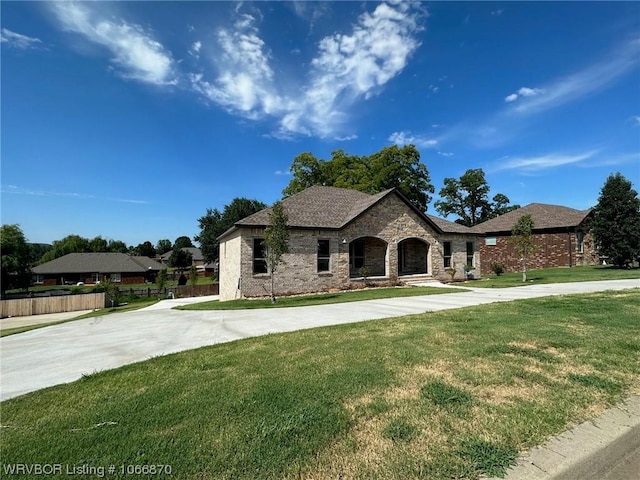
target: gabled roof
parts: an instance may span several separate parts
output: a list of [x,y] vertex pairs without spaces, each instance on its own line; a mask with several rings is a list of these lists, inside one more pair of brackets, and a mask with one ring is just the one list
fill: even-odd
[[92,273],[142,273],[152,270],[160,271],[167,267],[147,257],[136,257],[121,253],[71,253],[32,268],[32,272],[38,274]]
[[592,209],[582,210],[578,210],[567,207],[555,205],[537,203],[533,203],[512,211],[495,218],[474,226],[470,230],[475,233],[487,233],[510,232],[521,216],[530,215],[534,223],[534,230],[543,230],[575,227],[581,224],[585,219],[591,213]]
[[[281,201],[283,208],[288,217],[288,226],[296,228],[310,228],[339,230],[345,227],[380,201],[390,195],[396,195],[437,231],[441,232],[439,226],[414,206],[399,192],[394,188],[372,195],[354,190],[341,188],[320,186],[314,186]],[[273,209],[269,207],[236,222],[234,227],[221,235],[219,238],[223,238],[237,227],[266,227],[270,221],[269,216]]]
[[473,234],[474,233],[469,227],[453,222],[431,215],[427,214],[426,216],[436,224],[445,233]]
[[[201,249],[196,247],[184,247],[180,250],[186,251],[192,255],[192,261],[203,261],[203,255]],[[159,256],[164,261],[168,260],[173,252],[173,249]]]

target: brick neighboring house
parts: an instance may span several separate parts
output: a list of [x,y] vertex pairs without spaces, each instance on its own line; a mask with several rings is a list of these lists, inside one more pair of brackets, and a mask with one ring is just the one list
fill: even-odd
[[37,285],[73,285],[79,282],[87,284],[95,284],[109,278],[114,282],[124,284],[138,284],[155,281],[155,277],[160,270],[166,270],[166,266],[147,257],[141,256],[132,256],[122,253],[71,253],[32,268],[32,284]]
[[[464,265],[472,264],[478,277],[480,257],[478,237],[466,227],[441,219],[423,214],[395,189],[390,189],[375,195],[339,188],[314,186],[282,201],[282,205],[289,218],[289,253],[283,256],[284,264],[280,265],[276,273],[276,287],[278,295],[316,292],[348,288],[352,282],[362,283],[362,267],[368,269],[368,280],[374,282],[394,282],[400,280],[420,278],[450,279],[451,266],[455,268],[458,280],[464,278]],[[271,208],[267,208],[241,220],[220,237],[220,300],[269,295],[270,287],[262,244]]]
[[[196,265],[199,276],[206,276],[218,271],[218,266],[217,262],[213,262],[205,263],[204,257],[200,248],[194,247],[183,247],[182,250],[189,252],[192,256],[192,265]],[[167,265],[173,251],[172,249],[159,257],[160,262]]]
[[522,215],[531,215],[534,222],[534,239],[540,247],[528,261],[528,268],[532,269],[592,265],[599,263],[589,225],[589,220],[592,216],[592,210],[577,210],[562,206],[537,203],[533,203],[472,227],[471,231],[484,236],[480,240],[481,274],[491,273],[491,263],[496,262],[502,263],[508,272],[521,271],[521,261],[516,256],[509,240],[512,228]]

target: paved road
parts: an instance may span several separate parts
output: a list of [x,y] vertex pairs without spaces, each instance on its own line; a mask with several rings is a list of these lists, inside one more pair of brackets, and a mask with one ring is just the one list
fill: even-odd
[[203,298],[166,300],[146,309],[64,323],[6,337],[0,338],[0,401],[47,387],[77,380],[84,374],[113,368],[147,359],[151,357],[265,334],[347,323],[506,301],[555,295],[635,288],[640,288],[640,279],[540,285],[500,289],[474,288],[465,292],[417,297],[386,299],[352,303],[292,308],[237,311],[186,311],[170,310],[174,305],[194,301],[203,301]]

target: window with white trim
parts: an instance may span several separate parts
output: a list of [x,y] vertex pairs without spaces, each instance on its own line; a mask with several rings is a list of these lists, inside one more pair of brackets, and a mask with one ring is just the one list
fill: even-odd
[[114,273],[110,274],[110,281],[116,283],[121,283],[121,273]]

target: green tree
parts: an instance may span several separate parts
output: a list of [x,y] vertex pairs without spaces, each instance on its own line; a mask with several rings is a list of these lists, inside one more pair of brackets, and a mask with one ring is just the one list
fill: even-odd
[[533,234],[534,222],[530,215],[524,215],[518,219],[512,230],[511,242],[514,248],[514,251],[521,261],[522,267],[522,281],[526,282],[527,265],[528,260],[539,247],[536,242]]
[[181,248],[174,248],[167,262],[169,266],[176,269],[181,271],[189,267],[192,263],[192,254],[185,249]]
[[0,247],[1,257],[0,261],[1,279],[1,285],[2,295],[7,290],[15,288],[28,288],[30,283],[30,251],[24,235],[19,225],[15,224],[9,224],[7,225],[2,225],[0,232]]
[[117,240],[109,240],[106,252],[121,253],[129,253],[129,248],[123,241]]
[[200,228],[200,233],[193,239],[200,244],[200,246],[205,262],[213,262],[219,258],[219,246],[218,237],[230,228],[237,222],[242,219],[265,208],[265,204],[257,200],[251,200],[243,197],[233,198],[230,204],[226,205],[221,213],[218,209],[207,209],[206,214],[198,220]]
[[150,241],[145,241],[134,248],[133,252],[137,255],[142,256],[146,256],[150,258],[154,258],[156,254],[156,249]]
[[104,291],[106,297],[111,303],[111,308],[114,309],[118,305],[120,296],[120,292],[119,287],[116,283],[111,280],[109,276],[105,276],[105,278],[101,284],[100,289]]
[[265,259],[270,276],[271,284],[271,302],[276,303],[275,288],[275,273],[278,267],[282,262],[282,256],[289,251],[288,240],[289,242],[289,231],[287,226],[288,216],[285,212],[280,202],[276,202],[272,207],[272,211],[269,215],[270,222],[265,231],[265,237],[264,241],[265,249]]
[[89,248],[91,252],[97,252],[95,253],[104,252],[109,252],[109,246],[107,240],[103,239],[101,235],[89,240]]
[[425,212],[434,190],[427,168],[420,160],[420,155],[414,145],[400,147],[393,145],[367,156],[348,155],[342,150],[333,151],[331,160],[316,159],[309,151],[296,156],[290,168],[293,178],[283,191],[285,197],[290,196],[314,185],[355,189],[370,194],[375,194],[390,188],[396,188],[414,205],[421,211]]
[[197,283],[198,279],[198,271],[196,265],[192,264],[189,271],[189,284],[194,287]]
[[28,243],[29,249],[29,263],[34,266],[53,246],[49,244],[37,243]]
[[157,255],[162,255],[172,250],[173,247],[171,241],[168,239],[162,239],[158,241],[156,245],[156,249]]
[[454,222],[470,227],[520,207],[518,205],[510,206],[508,197],[503,194],[496,194],[491,202],[488,196],[490,188],[482,169],[469,169],[458,179],[449,177],[444,179],[444,186],[439,193],[441,200],[435,202],[436,211],[446,217],[451,213],[459,217]]
[[167,282],[167,273],[166,269],[161,269],[158,273],[156,278],[156,282],[155,282],[158,288],[160,296],[161,294],[162,296],[162,291],[165,287]]
[[44,263],[71,253],[84,253],[91,252],[89,239],[73,234],[67,236],[60,240],[55,240],[52,244],[51,249],[41,258],[40,263]]
[[609,176],[601,190],[597,205],[594,209],[594,215],[592,225],[592,231],[596,247],[600,255],[605,256],[617,267],[630,266],[634,260],[640,261],[640,200],[637,193],[632,187],[632,183],[619,173]]
[[188,236],[180,236],[175,240],[173,248],[174,250],[178,250],[184,248],[190,247],[194,247],[194,246],[191,240]]

